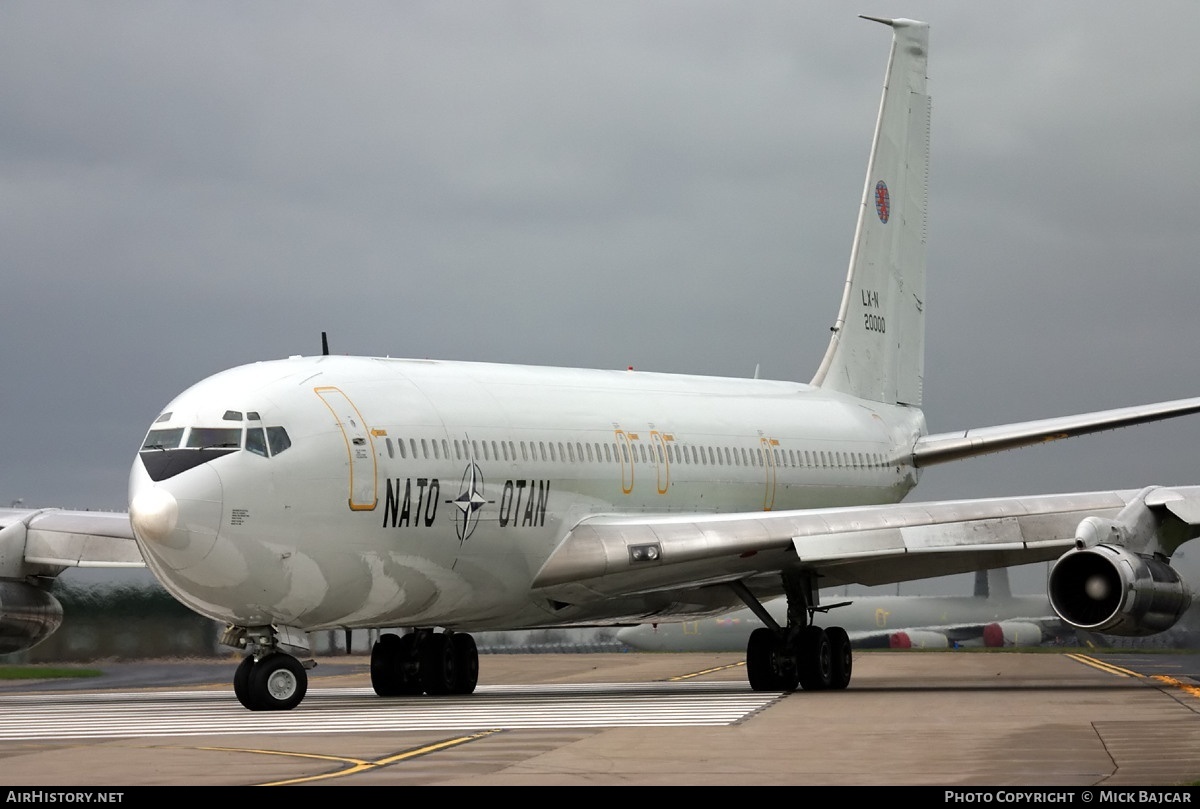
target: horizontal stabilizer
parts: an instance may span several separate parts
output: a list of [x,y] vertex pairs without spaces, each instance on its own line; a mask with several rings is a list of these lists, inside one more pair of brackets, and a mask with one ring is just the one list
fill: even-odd
[[1200,397],[1190,398],[1131,407],[968,430],[927,435],[919,439],[914,446],[912,458],[914,466],[921,467],[1082,435],[1182,416],[1200,412]]

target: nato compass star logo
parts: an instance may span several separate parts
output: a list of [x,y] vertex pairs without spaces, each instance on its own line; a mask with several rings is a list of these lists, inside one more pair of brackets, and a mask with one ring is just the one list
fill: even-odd
[[880,179],[875,188],[875,205],[879,219],[882,223],[886,224],[890,217],[890,195],[886,183]]
[[461,543],[468,539],[478,525],[480,509],[486,504],[493,502],[485,499],[483,495],[484,483],[482,472],[476,463],[471,462],[464,473],[459,495],[455,499],[447,501],[458,509],[455,519],[456,533]]

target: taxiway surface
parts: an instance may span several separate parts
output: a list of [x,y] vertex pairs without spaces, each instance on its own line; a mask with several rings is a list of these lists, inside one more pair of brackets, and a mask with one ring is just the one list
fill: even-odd
[[1059,653],[858,652],[851,687],[837,692],[760,693],[749,690],[740,654],[654,653],[484,655],[481,659],[480,688],[468,698],[378,698],[370,688],[368,659],[362,656],[321,659],[304,702],[292,712],[248,712],[235,700],[230,683],[236,660],[104,664],[105,676],[91,680],[13,683],[0,687],[0,784],[6,787],[188,785],[748,785],[1165,786],[1200,780],[1200,655],[1082,655]]

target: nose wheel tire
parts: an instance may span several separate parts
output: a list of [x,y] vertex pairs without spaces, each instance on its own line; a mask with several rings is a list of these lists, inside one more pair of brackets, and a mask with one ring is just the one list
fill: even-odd
[[254,665],[254,659],[252,655],[247,655],[241,662],[235,672],[233,680],[235,695],[241,704],[249,710],[259,710],[256,700],[252,699],[249,685],[251,672]]
[[234,676],[234,691],[240,703],[249,710],[290,710],[301,702],[307,692],[307,674],[300,662],[290,655],[279,652],[274,652],[255,662],[253,656],[248,656],[239,664]]

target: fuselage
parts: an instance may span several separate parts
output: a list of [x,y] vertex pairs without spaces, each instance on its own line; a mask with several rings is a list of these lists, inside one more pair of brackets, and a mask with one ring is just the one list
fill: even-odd
[[[170,592],[201,614],[240,626],[285,625],[305,630],[370,626],[443,626],[462,630],[555,625],[553,613],[528,585],[569,528],[589,514],[743,512],[899,502],[914,486],[918,477],[908,458],[914,440],[926,430],[920,409],[859,400],[796,382],[436,361],[322,356],[257,363],[222,372],[193,386],[172,401],[154,423],[130,474],[130,516],[146,562]],[[636,605],[598,603],[585,618],[595,622],[637,621],[644,616]]]

